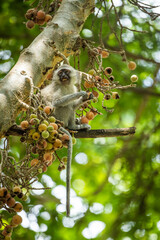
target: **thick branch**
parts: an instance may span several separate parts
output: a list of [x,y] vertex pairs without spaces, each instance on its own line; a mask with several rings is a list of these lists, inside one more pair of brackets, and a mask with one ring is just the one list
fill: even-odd
[[[129,128],[124,128],[106,129],[90,130],[88,131],[82,130],[74,134],[75,137],[78,138],[93,138],[110,137],[128,136],[135,134],[136,127],[131,127]],[[19,127],[17,125],[14,125],[7,131],[7,135],[22,136],[25,132],[25,130],[23,130]]]
[[55,66],[62,58],[61,56],[57,56],[55,48],[60,51],[63,55],[68,56],[73,54],[73,48],[76,41],[79,36],[79,33],[82,28],[83,24],[92,11],[94,6],[94,0],[63,0],[59,9],[57,13],[53,19],[35,39],[32,43],[28,48],[23,50],[16,65],[12,69],[0,83],[0,116],[1,114],[0,123],[0,137],[4,135],[7,130],[13,125],[14,120],[22,106],[22,102],[28,103],[29,97],[31,93],[32,89],[32,82],[35,86],[39,86],[43,81],[49,69],[54,68]]

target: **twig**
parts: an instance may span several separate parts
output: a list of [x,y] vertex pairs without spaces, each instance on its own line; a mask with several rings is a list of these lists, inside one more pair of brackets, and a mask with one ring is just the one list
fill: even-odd
[[[156,97],[160,97],[160,93],[156,92],[151,89],[146,89],[148,88],[144,89],[139,87],[140,88],[137,87],[135,88],[130,88],[126,90],[129,91],[130,91],[143,95],[141,96],[146,95],[150,95]],[[121,90],[125,90],[127,89],[123,89]]]
[[69,61],[68,60],[65,56],[65,55],[60,52],[56,49],[55,51],[55,55],[61,57],[63,59],[64,63],[70,65]]
[[155,20],[156,18],[160,16],[160,15],[159,13],[155,13],[149,10],[153,10],[151,9],[159,7],[157,4],[157,6],[153,6],[149,4],[144,3],[138,0],[128,0],[128,2],[135,6],[136,6],[143,12],[147,14],[151,17],[151,20]]

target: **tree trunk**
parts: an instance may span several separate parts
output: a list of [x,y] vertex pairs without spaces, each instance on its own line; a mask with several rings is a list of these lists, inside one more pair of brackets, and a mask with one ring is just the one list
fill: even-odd
[[68,56],[74,53],[73,48],[78,38],[84,22],[93,10],[94,6],[94,0],[63,0],[60,7],[52,21],[48,23],[44,29],[35,39],[28,48],[24,49],[21,54],[17,63],[5,77],[0,83],[0,116],[1,114],[0,123],[0,137],[2,137],[9,128],[14,122],[16,117],[22,106],[22,102],[26,103],[30,103],[30,95],[33,89],[33,85],[40,86],[48,73],[49,69],[53,69],[56,64],[62,59],[60,56],[57,56],[55,49],[60,51],[63,55]]

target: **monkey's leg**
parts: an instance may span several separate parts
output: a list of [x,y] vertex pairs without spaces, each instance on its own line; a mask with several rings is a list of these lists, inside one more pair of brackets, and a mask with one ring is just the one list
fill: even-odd
[[73,101],[79,99],[77,98],[82,97],[87,98],[88,96],[88,94],[84,91],[80,91],[82,92],[79,92],[71,94],[66,95],[63,97],[54,101],[53,104],[53,108],[54,106],[57,107],[64,106],[68,105],[73,102]]
[[68,218],[70,215],[70,180],[71,178],[70,173],[71,169],[72,153],[72,138],[70,134],[67,130],[62,127],[61,126],[60,130],[65,133],[69,136],[68,154],[67,161],[66,179],[66,214]]

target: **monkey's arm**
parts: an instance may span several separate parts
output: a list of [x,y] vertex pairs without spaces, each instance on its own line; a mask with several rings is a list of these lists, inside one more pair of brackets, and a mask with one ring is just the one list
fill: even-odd
[[54,101],[53,101],[52,105],[56,107],[64,106],[68,105],[75,100],[76,100],[80,97],[84,98],[83,99],[88,97],[88,94],[84,91],[80,91],[82,92],[79,92],[71,94],[66,95],[63,97],[59,99],[57,99]]

